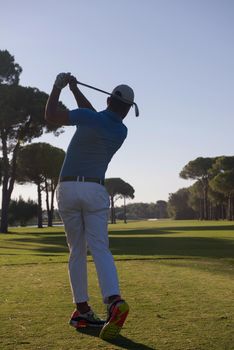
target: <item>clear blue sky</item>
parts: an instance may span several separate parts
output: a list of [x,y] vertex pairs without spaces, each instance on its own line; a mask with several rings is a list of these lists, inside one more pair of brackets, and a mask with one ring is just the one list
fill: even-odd
[[[109,166],[107,177],[121,177],[135,188],[135,201],[152,202],[161,199],[167,200],[169,194],[190,183],[179,178],[179,173],[187,162],[200,156],[234,155],[234,131],[234,0],[120,0],[116,1],[104,0],[44,0],[36,1],[26,0],[0,1],[1,14],[0,27],[0,49],[7,49],[22,67],[21,85],[34,86],[48,93],[58,72],[70,71],[80,80],[106,90],[112,90],[118,83],[126,83],[133,87],[140,112],[140,118],[135,118],[133,111],[126,119],[126,124],[129,130],[128,138]],[[58,138],[48,135],[40,140],[65,149],[74,131],[73,127],[66,127],[65,133]],[[106,99],[105,95],[84,88],[83,91],[98,110],[104,109]],[[23,193],[26,198],[35,196],[34,187],[18,186],[13,196]],[[77,107],[73,98],[67,89],[60,98],[69,109]]]

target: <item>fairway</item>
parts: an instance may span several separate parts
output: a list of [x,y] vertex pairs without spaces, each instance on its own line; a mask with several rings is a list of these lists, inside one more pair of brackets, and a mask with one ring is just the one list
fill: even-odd
[[[67,324],[73,308],[67,271],[68,252],[63,227],[38,229],[32,228],[12,228],[10,234],[0,234],[0,301],[1,305],[0,322],[0,350],[66,350],[85,349],[96,350],[100,349],[165,350],[234,350],[234,344],[234,225],[230,222],[213,222],[159,220],[151,221],[131,222],[127,224],[120,223],[109,226],[110,246],[115,258],[120,278],[122,293],[130,305],[130,313],[120,337],[110,343],[97,338],[97,333],[85,330],[77,332]],[[90,302],[95,310],[100,316],[105,317],[105,308],[102,304],[94,265],[91,256],[88,260],[90,295]]]

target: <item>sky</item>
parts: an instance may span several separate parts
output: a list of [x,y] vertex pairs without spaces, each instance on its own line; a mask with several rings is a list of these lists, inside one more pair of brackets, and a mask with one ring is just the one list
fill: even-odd
[[[169,194],[192,184],[187,180],[180,179],[179,173],[188,162],[198,157],[210,157],[222,155],[233,155],[234,147],[234,98],[234,0],[120,0],[116,1],[104,0],[42,0],[38,1],[26,0],[0,1],[0,50],[8,50],[23,69],[19,83],[24,86],[32,86],[49,93],[57,74],[61,72],[71,72],[78,80],[111,92],[115,86],[122,83],[128,84],[134,89],[136,102],[140,111],[140,116],[136,119],[133,108],[124,121],[128,129],[128,137],[109,165],[106,177],[120,177],[135,188],[135,202],[155,202],[159,200],[168,200]],[[33,142],[46,142],[66,150],[75,128],[68,125],[63,134],[58,137],[48,134]],[[106,108],[106,95],[84,88],[80,89],[99,111]],[[36,186],[16,186],[12,197],[36,198]],[[76,109],[76,103],[68,88],[61,93],[61,101],[70,109]]]

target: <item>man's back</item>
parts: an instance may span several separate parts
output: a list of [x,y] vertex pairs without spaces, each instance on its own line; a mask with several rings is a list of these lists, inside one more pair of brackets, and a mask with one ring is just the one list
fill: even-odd
[[108,110],[97,112],[87,109],[77,109],[69,112],[69,117],[70,125],[76,125],[77,129],[69,145],[64,163],[61,171],[60,176],[77,176],[96,177],[100,179],[104,179],[106,170],[111,159],[116,152],[121,146],[127,135],[127,129],[119,115]]

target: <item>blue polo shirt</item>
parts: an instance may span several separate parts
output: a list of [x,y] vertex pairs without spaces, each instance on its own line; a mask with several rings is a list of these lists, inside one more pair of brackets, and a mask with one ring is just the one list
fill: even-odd
[[104,179],[106,170],[111,159],[116,152],[121,146],[127,135],[127,128],[123,123],[121,117],[117,114],[108,110],[98,112],[88,109],[79,108],[69,112],[69,125],[76,125],[76,131],[69,144],[64,162],[61,171],[60,176],[77,176],[94,177]]

